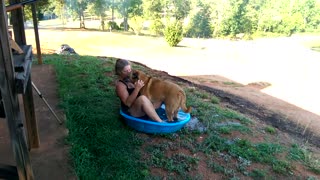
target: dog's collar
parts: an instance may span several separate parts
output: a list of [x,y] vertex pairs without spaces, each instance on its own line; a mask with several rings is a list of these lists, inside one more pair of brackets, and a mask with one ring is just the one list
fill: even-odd
[[122,81],[124,81],[126,83],[132,82],[131,81],[129,77],[126,78],[122,79]]

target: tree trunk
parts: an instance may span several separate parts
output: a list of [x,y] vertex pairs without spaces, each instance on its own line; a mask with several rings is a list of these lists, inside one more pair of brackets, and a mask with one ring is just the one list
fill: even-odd
[[101,28],[103,32],[105,29],[105,24],[103,16],[100,16]]
[[80,10],[80,14],[79,12],[80,16],[80,28],[85,28],[84,15],[83,10]]
[[81,29],[81,11],[79,9],[79,17],[80,27]]
[[123,23],[124,27],[124,31],[128,31],[128,18],[126,17],[124,17],[124,22]]
[[114,0],[112,2],[112,22],[114,22]]

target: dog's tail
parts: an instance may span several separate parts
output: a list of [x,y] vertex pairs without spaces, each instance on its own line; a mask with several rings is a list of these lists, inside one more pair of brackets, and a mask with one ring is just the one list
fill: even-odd
[[182,109],[185,113],[190,113],[192,109],[189,105],[189,107],[186,107],[186,96],[184,92],[185,91],[179,91],[180,101],[180,105]]

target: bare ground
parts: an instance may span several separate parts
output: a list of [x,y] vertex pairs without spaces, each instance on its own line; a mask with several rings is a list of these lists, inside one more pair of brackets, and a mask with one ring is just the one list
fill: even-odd
[[281,130],[301,138],[306,142],[308,142],[320,147],[320,132],[318,131],[320,127],[320,117],[313,113],[289,103],[282,100],[266,94],[260,91],[270,84],[263,82],[258,82],[247,85],[243,85],[228,79],[222,77],[211,75],[213,76],[194,76],[190,77],[186,76],[182,77],[184,79],[193,83],[198,87],[207,91],[211,92],[220,98],[225,103],[227,107],[248,115],[253,116]]
[[[310,143],[320,148],[320,132],[318,131],[320,127],[320,118],[318,115],[279,99],[261,92],[261,90],[271,85],[266,82],[258,82],[245,85],[236,82],[221,76],[213,75],[183,76],[170,76],[167,72],[154,70],[153,72],[159,76],[174,81],[179,81],[209,92],[220,98],[225,107],[232,109],[259,120],[272,126],[284,132],[286,132],[298,138],[305,143]],[[146,65],[136,62],[135,63],[142,65]]]
[[[65,124],[60,125],[44,102],[39,96],[36,91],[33,91],[33,97],[35,108],[35,115],[37,120],[40,142],[40,147],[36,149],[31,149],[30,154],[31,163],[35,179],[60,180],[67,180],[77,179],[73,170],[72,163],[69,158],[69,148],[66,144],[65,139],[67,132]],[[54,67],[47,65],[33,65],[32,70],[32,80],[50,106],[57,115],[60,120],[64,120],[64,113],[58,106],[59,100],[57,94],[57,85]],[[6,120],[0,118],[0,164],[5,164],[15,166],[15,163],[12,150]],[[23,111],[22,98],[20,98],[20,109],[23,117]]]

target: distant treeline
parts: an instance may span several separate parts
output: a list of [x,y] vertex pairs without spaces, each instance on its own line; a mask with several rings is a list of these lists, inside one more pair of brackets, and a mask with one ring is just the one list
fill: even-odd
[[[100,19],[102,30],[109,29],[112,23],[104,22],[119,18],[123,19],[122,26],[124,31],[132,29],[136,32],[142,28],[136,28],[146,23],[143,22],[149,21],[149,30],[154,34],[159,35],[163,34],[162,30],[167,24],[169,19],[173,19],[184,22],[184,36],[191,37],[209,38],[214,37],[244,37],[256,34],[279,34],[290,35],[294,33],[305,32],[320,32],[320,0],[219,0],[94,0],[83,0],[79,1],[71,0],[40,0],[38,10],[39,18],[58,16],[63,22],[67,18],[71,18],[80,20],[79,28],[85,28],[86,14]],[[28,6],[24,10],[28,12]]]

